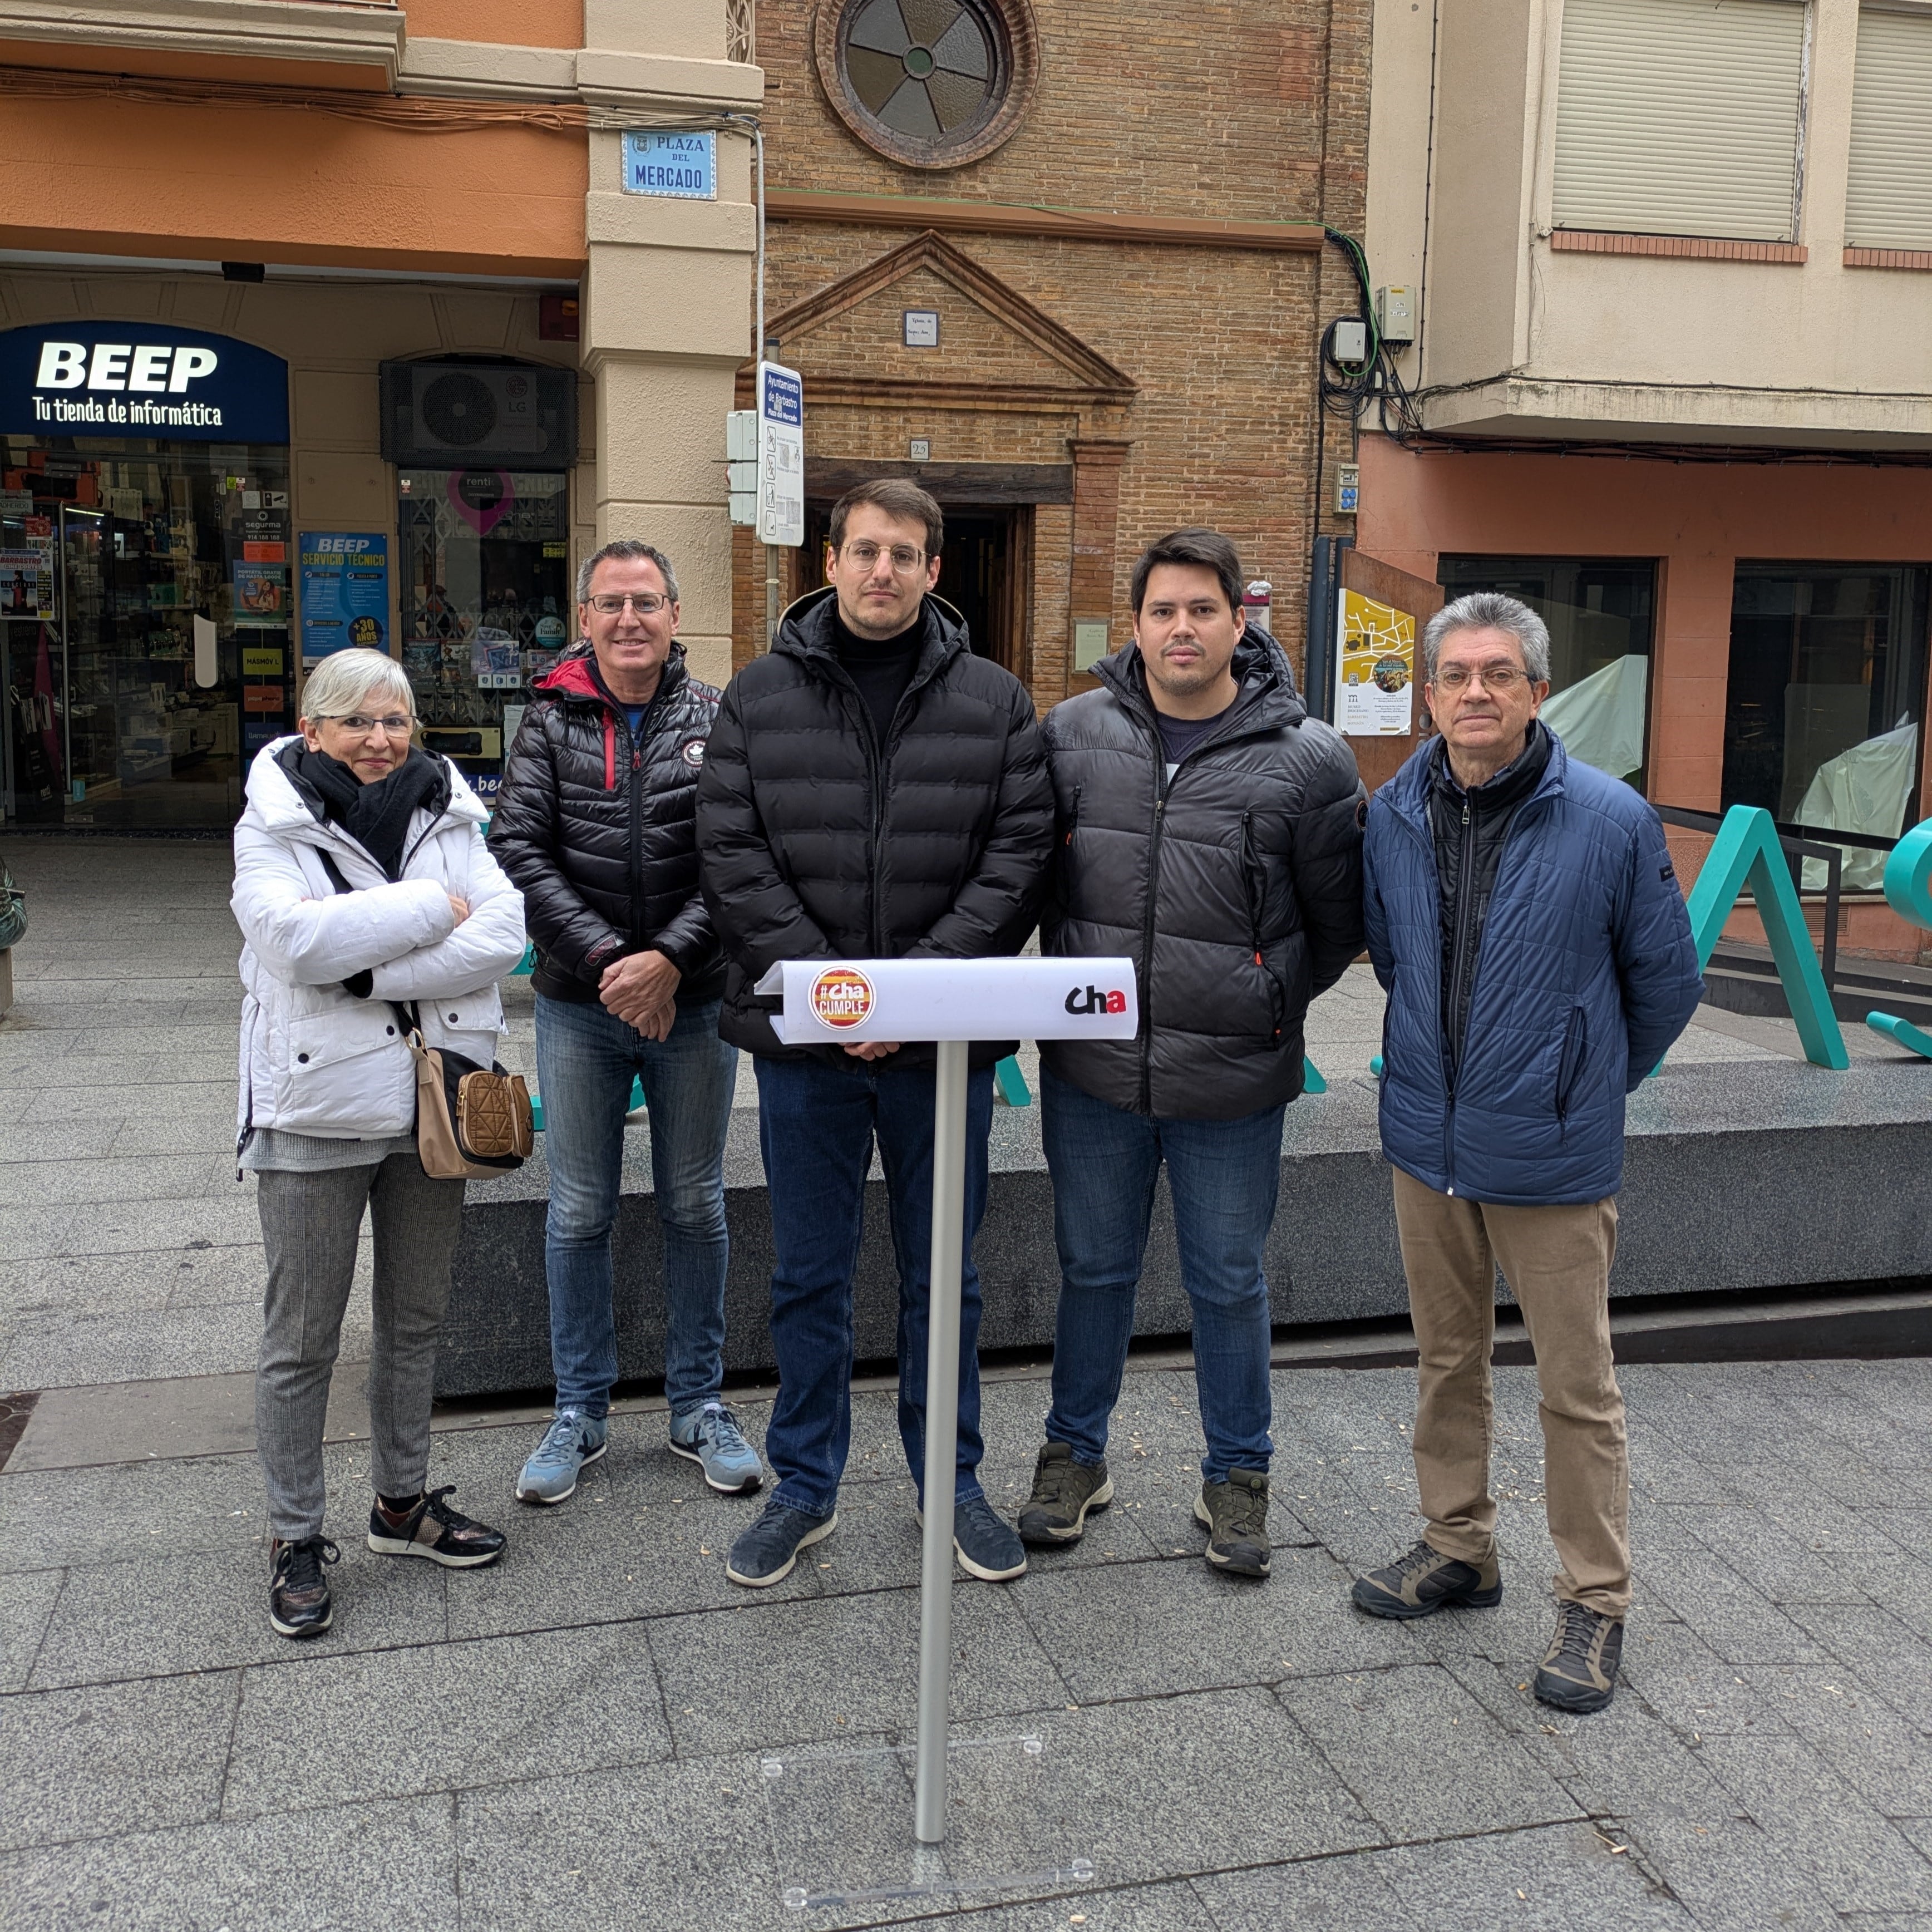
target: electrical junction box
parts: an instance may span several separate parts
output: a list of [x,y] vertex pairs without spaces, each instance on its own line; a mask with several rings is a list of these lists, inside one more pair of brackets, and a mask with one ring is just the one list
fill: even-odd
[[1340,364],[1360,364],[1367,361],[1367,324],[1359,320],[1352,319],[1337,321],[1334,330],[1330,354],[1333,360]]
[[1337,514],[1353,514],[1358,512],[1359,497],[1359,466],[1354,464],[1345,464],[1336,466],[1334,509]]
[[727,446],[730,497],[730,521],[736,525],[754,526],[758,520],[759,413],[754,410],[730,412],[727,416]]
[[1376,290],[1375,301],[1378,328],[1384,342],[1393,346],[1407,346],[1415,340],[1414,293],[1411,287],[1390,285]]

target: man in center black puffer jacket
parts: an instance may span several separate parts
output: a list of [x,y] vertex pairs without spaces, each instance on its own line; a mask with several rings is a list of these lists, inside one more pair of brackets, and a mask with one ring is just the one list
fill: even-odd
[[[830,1532],[850,1437],[853,1274],[875,1138],[885,1173],[900,1283],[898,1424],[913,1478],[922,1480],[935,1072],[932,1048],[869,1042],[847,1048],[783,1047],[752,988],[769,968],[785,959],[997,956],[1016,953],[1034,928],[1051,851],[1052,813],[1043,753],[1030,698],[1010,672],[971,652],[964,623],[927,594],[937,580],[944,526],[938,504],[916,484],[894,478],[860,485],[834,506],[828,547],[831,587],[792,607],[770,652],[744,668],[726,691],[712,736],[698,808],[704,893],[728,955],[724,1036],[754,1054],[776,1254],[771,1330],[782,1381],[765,1442],[777,1484],[764,1516],[734,1544],[727,1575],[752,1588],[775,1583],[790,1570],[799,1550]],[[992,1066],[1012,1044],[975,1046],[969,1082],[956,1525],[956,1549],[970,1574],[1003,1581],[1025,1568],[1025,1550],[981,1490],[976,1340],[981,1300],[970,1249],[986,1197]]]
[[1207,1444],[1196,1516],[1208,1528],[1207,1561],[1225,1572],[1259,1578],[1268,1574],[1270,1312],[1262,1254],[1274,1213],[1285,1107],[1304,1087],[1303,1019],[1310,999],[1338,980],[1362,944],[1364,790],[1348,746],[1330,726],[1309,718],[1274,640],[1244,628],[1240,559],[1225,536],[1198,527],[1172,532],[1144,552],[1132,575],[1135,644],[1096,667],[1103,688],[1056,706],[1044,727],[1061,827],[1058,893],[1046,921],[1046,950],[1066,956],[1131,956],[1137,967],[1142,1032],[1136,1040],[1043,1042],[1041,1117],[1062,1272],[1047,1438],[1019,1529],[1026,1541],[1048,1546],[1078,1540],[1087,1514],[1112,1499],[1103,1451],[1132,1334],[1135,1301],[1160,1167],[1168,1166],[1184,1285],[1192,1302],[1198,1395]]
[[524,895],[527,928],[536,943],[536,1047],[551,1186],[545,1240],[556,1413],[516,1484],[520,1500],[555,1504],[574,1492],[580,1468],[604,1454],[610,1393],[618,1373],[611,1248],[633,1081],[641,1081],[650,1116],[654,1202],[663,1231],[670,1448],[700,1464],[711,1487],[731,1494],[757,1488],[761,1466],[721,1396],[728,1253],[722,1169],[737,1058],[716,1032],[722,970],[710,919],[698,893],[694,794],[720,694],[688,676],[676,641],[677,589],[670,561],[649,544],[623,539],[606,544],[581,566],[578,586],[578,621],[588,644],[540,680],[510,753],[490,832],[490,848]]

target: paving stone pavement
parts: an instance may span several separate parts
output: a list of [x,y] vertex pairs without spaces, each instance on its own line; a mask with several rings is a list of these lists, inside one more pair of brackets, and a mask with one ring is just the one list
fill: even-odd
[[[436,1436],[434,1478],[513,1538],[500,1568],[460,1574],[374,1557],[362,1544],[367,1446],[346,1438],[328,1450],[338,1619],[324,1639],[297,1647],[267,1628],[260,1471],[224,1434],[219,1379],[250,1366],[259,1330],[260,1246],[250,1186],[232,1178],[234,952],[226,847],[130,842],[10,840],[8,856],[32,895],[19,1007],[0,1047],[0,1389],[130,1390],[91,1467],[14,1468],[0,1488],[0,1928],[824,1928],[955,1918],[980,1932],[1239,1932],[1277,1928],[1932,1928],[1932,1370],[1923,1360],[1628,1368],[1638,1583],[1622,1694],[1607,1714],[1577,1719],[1536,1706],[1526,1688],[1552,1621],[1534,1372],[1499,1371],[1496,1472],[1508,1588],[1499,1608],[1389,1626],[1348,1608],[1348,1579],[1413,1539],[1410,1372],[1303,1369],[1276,1375],[1274,1576],[1259,1588],[1208,1572],[1191,1514],[1199,1450],[1195,1384],[1184,1367],[1136,1366],[1114,1420],[1115,1507],[1013,1586],[956,1585],[953,1832],[942,1855],[914,1852],[905,1756],[913,1714],[920,1551],[889,1391],[860,1394],[839,1529],[781,1587],[754,1595],[724,1579],[722,1553],[756,1504],[715,1496],[664,1448],[661,1414],[620,1414],[610,1455],[557,1511],[522,1510],[508,1492],[535,1424],[475,1414]],[[1046,1396],[1040,1378],[986,1382],[987,1487],[1010,1513],[1024,1494]],[[1317,1006],[1314,1051],[1342,1063],[1374,1050],[1380,997],[1358,973]],[[1705,1013],[1677,1057],[1746,1060],[1790,1049],[1778,1025]],[[513,984],[508,1062],[528,1063],[528,989]],[[367,1348],[366,1274],[345,1332],[344,1376]]]
[[[1274,1576],[1259,1587],[1209,1572],[1189,1509],[1200,1454],[1192,1376],[1170,1367],[1130,1373],[1112,1451],[1118,1500],[1075,1550],[1045,1554],[1012,1586],[955,1583],[953,1838],[938,1856],[913,1847],[908,1777],[918,1624],[918,1538],[887,1392],[861,1394],[838,1530],[770,1593],[730,1587],[722,1557],[756,1502],[716,1496],[665,1448],[661,1414],[620,1415],[609,1455],[557,1510],[520,1510],[508,1496],[531,1425],[475,1426],[438,1433],[433,1479],[512,1535],[500,1568],[463,1574],[374,1557],[362,1542],[367,1452],[353,1442],[328,1449],[338,1621],[322,1640],[296,1646],[267,1629],[260,1472],[245,1453],[0,1475],[0,1925],[7,1928],[827,1928],[954,1918],[975,1928],[1381,1928],[1393,1924],[1730,1932],[1932,1924],[1932,1622],[1918,1580],[1932,1546],[1932,1370],[1921,1360],[1628,1368],[1639,1580],[1622,1693],[1608,1713],[1576,1718],[1537,1706],[1526,1688],[1552,1622],[1532,1370],[1498,1372],[1498,1468],[1507,1593],[1499,1608],[1391,1626],[1348,1606],[1352,1570],[1412,1538],[1406,1370],[1278,1372]],[[988,1491],[1009,1512],[1024,1494],[1047,1390],[1018,1378],[987,1385]]]

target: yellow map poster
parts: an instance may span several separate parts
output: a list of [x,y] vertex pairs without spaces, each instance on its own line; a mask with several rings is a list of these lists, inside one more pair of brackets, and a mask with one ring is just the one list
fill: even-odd
[[1407,736],[1412,730],[1416,627],[1414,616],[1345,588],[1340,593],[1338,630],[1340,637],[1335,709],[1335,725],[1346,736]]

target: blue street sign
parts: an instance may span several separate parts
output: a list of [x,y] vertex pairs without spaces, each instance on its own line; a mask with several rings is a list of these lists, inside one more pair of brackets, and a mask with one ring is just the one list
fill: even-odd
[[670,133],[635,130],[625,132],[622,136],[622,188],[625,193],[669,198],[716,200],[716,136],[715,132]]

